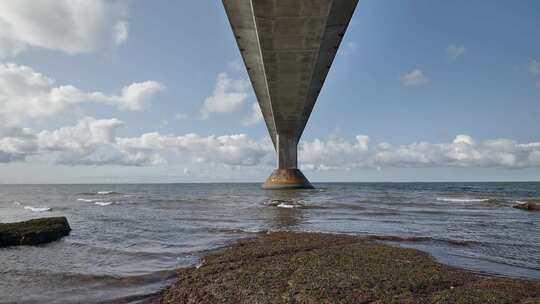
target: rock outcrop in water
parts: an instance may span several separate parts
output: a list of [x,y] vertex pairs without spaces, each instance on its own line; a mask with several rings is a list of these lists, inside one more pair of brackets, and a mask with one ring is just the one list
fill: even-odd
[[540,211],[540,201],[528,201],[526,202],[520,203],[514,206],[514,208],[530,211]]
[[514,303],[540,303],[540,283],[485,276],[439,264],[428,255],[417,250],[395,247],[356,237],[340,235],[280,232],[268,234],[255,239],[241,240],[229,247],[205,256],[202,266],[178,270],[178,281],[164,293],[161,303],[337,303],[438,303],[481,303],[485,304]]
[[64,217],[51,217],[49,218],[33,219],[28,221],[13,223],[0,223],[0,248],[3,247],[19,245],[34,245],[47,243],[57,240],[70,233],[71,229],[66,218]]

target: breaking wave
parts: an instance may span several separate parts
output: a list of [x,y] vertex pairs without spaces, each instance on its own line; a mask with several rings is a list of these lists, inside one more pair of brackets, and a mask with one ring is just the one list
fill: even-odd
[[95,199],[91,199],[79,198],[76,200],[86,202],[93,202],[97,200]]
[[437,201],[456,202],[485,202],[490,200],[491,199],[486,199],[468,198],[460,198],[442,197],[437,197],[436,199]]
[[100,191],[96,192],[83,192],[78,194],[81,195],[88,196],[103,195],[119,195],[123,194],[118,192],[112,191]]
[[50,211],[53,209],[49,207],[40,207],[28,206],[24,206],[24,209],[27,210],[34,212],[45,212]]
[[112,202],[104,202],[98,201],[94,203],[95,205],[104,206],[108,206],[114,203]]

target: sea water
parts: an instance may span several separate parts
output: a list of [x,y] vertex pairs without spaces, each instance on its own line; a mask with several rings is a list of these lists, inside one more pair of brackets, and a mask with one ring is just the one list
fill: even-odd
[[143,303],[155,300],[161,290],[173,281],[176,268],[197,265],[199,257],[209,250],[219,248],[237,239],[275,231],[306,231],[336,233],[366,236],[399,246],[416,248],[431,253],[439,262],[483,273],[536,280],[540,280],[540,213],[524,211],[512,208],[517,202],[540,198],[540,183],[317,183],[314,190],[282,191],[261,190],[259,184],[148,184],[124,185],[0,185],[0,222],[11,222],[50,216],[66,216],[72,228],[70,236],[46,245],[13,247],[0,249],[0,303]]

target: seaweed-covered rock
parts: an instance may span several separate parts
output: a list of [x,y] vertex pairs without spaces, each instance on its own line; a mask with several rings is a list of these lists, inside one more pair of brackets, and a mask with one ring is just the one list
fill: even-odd
[[257,303],[261,304],[298,303],[338,303],[345,304],[362,303],[385,304],[389,303],[462,304],[476,303],[491,304],[520,304],[539,303],[540,293],[540,282],[534,282],[485,276],[436,263],[428,254],[412,249],[396,247],[357,237],[343,235],[280,232],[264,235],[253,239],[241,240],[229,247],[206,255],[199,267],[186,268],[178,270],[178,281],[164,293],[161,303],[233,303],[238,304]]
[[540,201],[528,201],[521,203],[514,206],[514,208],[515,208],[528,211],[540,211]]
[[60,239],[60,238],[69,234],[71,230],[66,217],[51,217],[47,218],[33,219],[28,221],[13,223],[0,223],[0,248],[3,247],[19,245],[34,245],[48,243]]

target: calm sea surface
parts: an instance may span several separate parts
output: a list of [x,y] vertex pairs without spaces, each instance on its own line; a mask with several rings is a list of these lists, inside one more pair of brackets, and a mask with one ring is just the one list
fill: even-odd
[[366,236],[387,236],[386,241],[427,251],[443,263],[494,274],[540,280],[540,213],[523,211],[511,208],[517,201],[540,197],[540,183],[338,183],[334,184],[314,184],[318,189],[301,191],[263,191],[258,184],[163,184],[139,185],[0,185],[0,222],[10,222],[48,216],[66,216],[73,230],[69,236],[50,244],[34,247],[28,246],[0,249],[0,303],[146,303],[174,279],[174,268],[198,264],[198,257],[207,250],[220,247],[235,239],[278,230],[334,232]]

